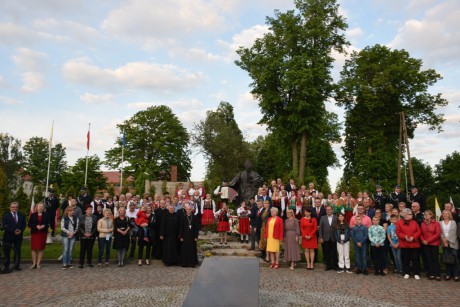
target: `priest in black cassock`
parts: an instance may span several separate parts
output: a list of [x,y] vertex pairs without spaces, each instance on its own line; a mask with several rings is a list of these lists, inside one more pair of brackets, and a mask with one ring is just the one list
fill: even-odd
[[198,220],[197,216],[193,214],[193,209],[192,205],[187,205],[185,209],[187,214],[182,215],[180,221],[179,232],[179,236],[181,243],[180,261],[180,265],[184,267],[194,267],[198,264],[197,249],[197,243],[199,231],[199,227]]
[[162,259],[165,265],[168,266],[176,264],[178,259],[178,243],[179,219],[178,214],[174,212],[174,205],[168,205],[168,211],[163,214],[163,217],[160,234],[160,238],[163,243],[163,248]]
[[153,257],[156,259],[162,259],[163,244],[163,240],[160,239],[161,233],[161,228],[163,221],[163,217],[168,211],[166,208],[166,204],[165,200],[161,200],[159,203],[159,207],[158,208],[154,210],[154,213],[157,218],[157,222],[155,225],[155,236],[153,239],[155,243],[154,244]]

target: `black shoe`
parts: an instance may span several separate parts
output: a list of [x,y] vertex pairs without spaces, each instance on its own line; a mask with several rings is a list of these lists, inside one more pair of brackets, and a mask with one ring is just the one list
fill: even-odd
[[380,273],[381,276],[386,276],[386,275],[382,270]]
[[79,265],[79,269],[83,269],[84,266],[83,265]]
[[367,276],[368,274],[368,270],[364,270],[363,272],[364,273],[362,274]]
[[12,272],[12,270],[10,269],[4,268],[4,269],[0,271],[0,274],[7,274]]
[[14,270],[21,271],[22,269],[18,266],[19,267],[14,267]]
[[380,275],[381,274],[377,271],[375,271],[374,274],[376,276]]
[[358,275],[362,273],[362,270],[358,269],[356,272],[357,275],[358,273]]
[[93,268],[94,266],[92,264],[88,264],[88,267]]
[[244,243],[244,240],[240,240],[240,243]]

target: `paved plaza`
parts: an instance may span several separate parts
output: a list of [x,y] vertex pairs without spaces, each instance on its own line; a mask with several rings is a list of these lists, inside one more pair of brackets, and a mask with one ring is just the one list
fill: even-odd
[[[154,261],[150,266],[138,266],[133,263],[120,268],[113,265],[108,268],[92,268],[62,270],[59,263],[44,263],[41,270],[27,270],[27,264],[23,264],[23,270],[0,276],[1,287],[0,296],[1,306],[181,306],[199,268],[165,267],[158,261]],[[418,281],[414,279],[406,280],[389,275],[385,277],[371,275],[367,276],[334,272],[318,269],[311,271],[301,268],[291,271],[285,265],[277,270],[267,269],[263,263],[260,268],[259,306],[440,306],[458,306],[459,296],[457,295],[460,283],[443,281],[439,282],[423,279]],[[243,296],[252,294],[242,291]],[[224,283],[220,290],[225,291]],[[209,295],[219,295],[217,292]]]

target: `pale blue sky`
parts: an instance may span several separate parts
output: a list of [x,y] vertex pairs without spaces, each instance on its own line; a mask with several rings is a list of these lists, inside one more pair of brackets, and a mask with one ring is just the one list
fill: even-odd
[[[261,116],[256,102],[251,98],[248,75],[232,63],[236,58],[235,50],[239,45],[250,46],[254,39],[266,32],[265,16],[272,16],[274,9],[284,10],[293,8],[292,0],[168,0],[92,1],[68,0],[16,1],[0,0],[0,110],[1,114],[0,131],[10,133],[24,142],[32,136],[49,137],[51,122],[55,121],[55,142],[60,142],[66,147],[70,165],[86,154],[86,131],[90,121],[92,138],[90,153],[104,157],[104,151],[112,147],[118,132],[115,125],[150,105],[168,104],[188,129],[204,117],[207,110],[215,109],[221,100],[229,101],[235,107],[236,121],[249,139],[265,133],[265,128],[256,124]],[[352,44],[349,50],[357,50],[378,43],[407,50],[415,57],[422,58],[427,68],[434,68],[445,77],[431,91],[444,93],[451,105],[440,111],[446,114],[445,132],[437,134],[419,126],[411,146],[412,155],[433,165],[446,155],[460,148],[459,115],[458,108],[460,100],[460,6],[458,1],[412,0],[344,0],[339,2],[349,25],[347,36]],[[205,162],[200,154],[193,153],[192,180],[202,180],[205,169]],[[342,174],[342,169],[331,169],[329,179],[333,187]],[[345,57],[339,54],[333,75],[337,77]],[[330,103],[327,108],[338,113],[342,121],[344,111]],[[334,145],[338,157],[342,155],[339,145]]]

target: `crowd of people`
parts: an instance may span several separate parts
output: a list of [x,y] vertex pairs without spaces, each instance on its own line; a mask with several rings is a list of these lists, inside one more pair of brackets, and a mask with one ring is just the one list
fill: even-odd
[[[201,183],[196,186],[191,182],[186,188],[181,183],[173,195],[154,195],[144,194],[142,198],[128,193],[119,197],[105,193],[91,198],[84,187],[77,198],[70,194],[61,206],[52,193],[41,203],[37,204],[27,223],[25,217],[20,213],[16,202],[11,203],[10,210],[3,217],[5,258],[2,273],[10,273],[10,250],[14,251],[13,269],[20,270],[20,248],[25,227],[30,227],[31,239],[32,269],[40,269],[48,232],[54,235],[56,211],[62,210],[63,214],[60,223],[62,246],[62,269],[72,268],[72,253],[76,240],[80,245],[79,268],[93,267],[92,253],[96,241],[98,246],[97,266],[101,268],[110,266],[110,249],[117,250],[117,266],[124,266],[126,258],[133,259],[137,250],[137,265],[149,265],[152,258],[161,259],[166,266],[177,265],[192,267],[198,263],[197,242],[200,230],[207,231],[214,229],[219,233],[220,244],[227,244],[227,238],[232,222],[237,221],[241,243],[248,244],[249,249],[260,250],[261,258],[266,261],[271,269],[278,269],[282,258],[293,271],[300,261],[303,249],[307,270],[314,270],[318,259],[318,247],[322,250],[322,260],[327,270],[368,275],[372,268],[373,274],[384,276],[393,268],[393,273],[406,279],[412,275],[419,280],[423,270],[431,280],[441,280],[441,262],[444,267],[443,279],[459,281],[459,246],[460,230],[459,217],[452,203],[446,203],[439,222],[432,210],[426,210],[426,198],[414,185],[407,197],[398,184],[390,194],[382,193],[382,186],[377,186],[375,193],[359,192],[355,197],[350,193],[332,193],[326,196],[316,190],[313,183],[297,187],[292,179],[285,185],[278,179],[259,188],[257,194],[247,200],[241,200],[236,211],[229,210],[228,196],[223,188],[228,184],[224,182],[210,194],[206,192]],[[353,247],[355,267],[352,271],[350,257],[351,246]]]

